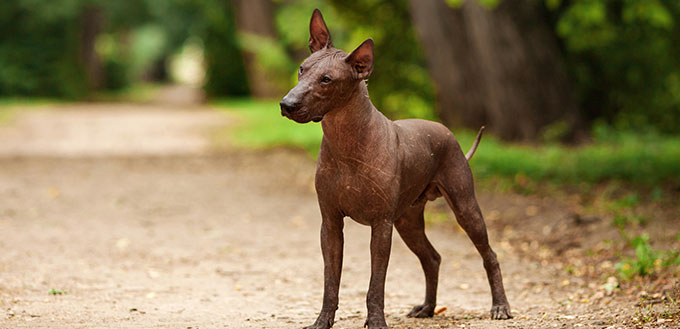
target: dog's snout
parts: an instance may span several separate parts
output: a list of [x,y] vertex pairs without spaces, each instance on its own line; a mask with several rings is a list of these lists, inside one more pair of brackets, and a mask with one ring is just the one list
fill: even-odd
[[282,112],[284,112],[288,114],[292,113],[299,109],[301,104],[298,102],[292,102],[284,98],[280,103],[280,105]]

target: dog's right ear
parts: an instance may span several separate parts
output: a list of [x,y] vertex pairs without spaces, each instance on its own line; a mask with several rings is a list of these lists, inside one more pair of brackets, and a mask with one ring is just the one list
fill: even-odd
[[371,74],[373,69],[374,55],[374,41],[370,38],[366,40],[344,59],[352,68],[357,79],[367,79]]
[[333,46],[332,45],[330,33],[325,23],[322,15],[320,9],[315,9],[312,16],[310,23],[310,32],[309,47],[311,52],[313,53],[324,48]]

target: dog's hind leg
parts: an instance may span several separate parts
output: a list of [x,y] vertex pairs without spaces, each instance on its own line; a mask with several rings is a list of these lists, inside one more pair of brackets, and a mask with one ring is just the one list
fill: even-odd
[[426,285],[425,300],[423,304],[414,306],[407,316],[421,318],[433,316],[436,303],[439,267],[441,258],[437,252],[426,237],[424,229],[424,217],[423,212],[426,201],[424,200],[410,207],[402,217],[395,221],[395,226],[398,232],[410,250],[415,253],[420,261],[425,275]]
[[512,317],[504,289],[501,271],[496,255],[489,244],[485,223],[475,196],[473,178],[468,163],[461,152],[452,152],[453,154],[441,170],[436,178],[440,190],[455,214],[459,224],[465,231],[482,257],[492,294],[492,300],[491,319],[507,319]]

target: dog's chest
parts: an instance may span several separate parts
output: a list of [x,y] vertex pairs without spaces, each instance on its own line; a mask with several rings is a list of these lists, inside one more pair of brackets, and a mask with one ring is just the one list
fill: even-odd
[[367,224],[377,218],[387,218],[391,216],[397,201],[399,181],[393,169],[386,162],[378,163],[372,161],[368,162],[360,159],[351,159],[343,161],[336,161],[325,170],[317,173],[317,188],[320,198],[331,198],[333,203],[339,206],[340,210],[346,215],[361,223]]

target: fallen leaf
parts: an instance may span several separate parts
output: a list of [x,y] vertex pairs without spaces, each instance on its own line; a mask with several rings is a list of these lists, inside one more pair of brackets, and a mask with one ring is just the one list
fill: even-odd
[[59,198],[61,194],[59,190],[60,189],[58,189],[54,187],[50,187],[48,190],[48,194],[50,198],[54,199]]

